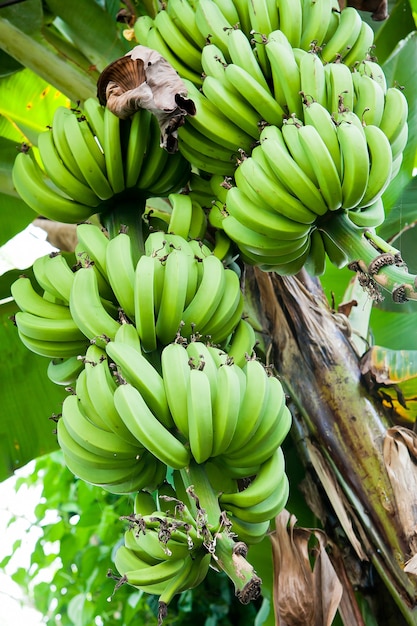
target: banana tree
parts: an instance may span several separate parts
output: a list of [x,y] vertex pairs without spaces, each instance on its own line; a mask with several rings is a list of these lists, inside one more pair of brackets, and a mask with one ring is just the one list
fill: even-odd
[[[247,315],[259,338],[258,353],[279,376],[287,392],[293,418],[291,437],[284,443],[291,486],[288,513],[276,518],[276,531],[259,545],[251,547],[251,560],[263,579],[263,604],[256,623],[299,624],[302,606],[304,624],[331,623],[337,609],[344,624],[416,624],[415,601],[413,503],[408,501],[414,489],[414,437],[410,427],[414,420],[416,372],[413,359],[417,344],[414,332],[415,302],[397,294],[397,302],[391,301],[389,292],[398,283],[394,265],[369,275],[365,272],[373,258],[369,246],[357,248],[356,264],[341,270],[328,263],[319,280],[302,271],[295,276],[284,276],[244,266],[243,278]],[[138,17],[150,18],[161,12],[158,3],[135,3],[122,10],[117,3],[106,3],[106,9],[92,1],[68,8],[51,0],[43,7],[36,0],[0,9],[0,26],[3,70],[0,127],[2,151],[1,172],[3,243],[33,219],[33,214],[14,189],[10,178],[18,144],[37,144],[39,135],[51,122],[56,107],[95,96],[98,76],[116,59],[124,56],[135,44],[133,27]],[[416,67],[415,3],[402,0],[389,5],[389,18],[379,23],[364,15],[375,31],[376,52],[389,86],[401,85],[407,97],[409,135],[400,170],[383,195],[385,218],[370,238],[372,249],[391,258],[400,252],[412,276],[417,270],[413,257],[415,216],[413,171],[416,158],[416,93],[411,68]],[[58,448],[47,415],[59,412],[65,394],[48,380],[44,360],[25,351],[8,319],[18,310],[13,301],[2,305],[3,340],[9,355],[2,365],[5,383],[3,395],[5,443],[3,479],[31,459]],[[19,271],[1,277],[2,295],[6,298]],[[314,541],[315,568],[310,571],[308,547]],[[155,203],[151,210],[163,221],[165,206]],[[27,391],[37,389],[36,406]],[[354,3],[360,9],[377,11],[366,4]],[[311,602],[311,585],[316,586],[315,601]],[[383,7],[379,2],[379,15],[385,17]],[[407,294],[414,290],[410,277]],[[351,241],[346,233],[346,254]]]

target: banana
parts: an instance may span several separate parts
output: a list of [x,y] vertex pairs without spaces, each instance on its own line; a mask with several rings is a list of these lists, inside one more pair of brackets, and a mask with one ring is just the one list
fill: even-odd
[[166,615],[166,607],[172,600],[175,595],[179,593],[193,588],[201,584],[208,573],[212,555],[201,551],[194,557],[188,556],[185,562],[183,569],[179,571],[177,575],[173,577],[168,581],[164,590],[160,595],[159,600],[159,614]]
[[[127,583],[143,590],[157,584],[164,583],[183,570],[185,563],[185,559],[177,559],[173,560],[166,560],[151,566],[139,567],[131,571],[123,572]],[[117,553],[116,554],[116,567],[117,565]]]
[[130,323],[126,322],[121,324],[115,336],[114,340],[130,346],[136,350],[142,353],[142,348],[139,336],[134,325]]
[[100,486],[111,493],[123,495],[134,493],[141,489],[155,490],[164,481],[166,473],[166,466],[153,457],[145,453],[139,461],[136,467],[136,471],[126,475],[123,479],[119,478],[118,482],[102,483]]
[[212,401],[214,401],[217,396],[217,373],[218,365],[211,352],[208,345],[199,339],[198,334],[195,338],[193,337],[186,347],[187,353],[189,357],[189,365],[191,369],[199,369],[204,371],[209,381]]
[[125,533],[124,541],[126,547],[134,552],[137,556],[145,561],[151,561],[151,564],[155,564],[159,561],[183,559],[190,554],[190,548],[186,542],[181,542],[170,539],[165,543],[160,540],[158,529],[148,528],[144,532],[138,533],[133,527]]
[[187,255],[180,250],[173,249],[169,254],[165,262],[164,280],[160,304],[156,322],[156,334],[160,342],[165,345],[174,340],[179,330],[182,330],[183,311],[184,311],[187,292],[188,260]]
[[342,188],[338,172],[335,164],[330,153],[319,132],[314,126],[306,125],[298,128],[300,142],[307,156],[314,171],[320,191],[326,203],[329,210],[334,211],[340,208],[342,204]]
[[[199,151],[180,138],[179,143],[179,149],[182,155],[190,162],[191,166],[198,169],[200,173],[215,174],[219,174],[225,176],[229,176],[233,175],[236,164],[232,162],[229,157],[227,160],[220,160],[215,157]],[[209,150],[210,148],[210,142],[209,145]]]
[[204,239],[206,234],[207,228],[207,217],[206,213],[199,203],[193,200],[192,203],[191,221],[189,231],[188,237],[192,240],[200,240]]
[[339,25],[340,19],[340,6],[337,0],[330,0],[331,7],[329,20],[327,28],[322,44],[326,44],[333,36],[337,29]]
[[352,7],[346,7],[341,13],[338,27],[331,38],[327,41],[321,52],[322,59],[327,63],[333,62],[337,59],[343,60],[350,50],[355,44],[360,35],[362,22],[360,15],[356,9]]
[[371,51],[374,41],[374,32],[371,26],[366,21],[362,21],[359,34],[354,44],[345,56],[343,60],[344,63],[351,68],[355,68],[357,64],[365,60]]
[[188,435],[191,454],[197,463],[201,464],[208,460],[212,453],[213,443],[213,430],[212,399],[209,379],[204,370],[196,368],[190,370],[188,386],[187,404],[188,424]]
[[163,379],[156,370],[141,353],[129,345],[119,342],[109,342],[106,346],[106,351],[109,356],[117,366],[124,379],[135,387],[141,394],[149,408],[163,425],[167,428],[171,428],[174,424],[168,405]]
[[373,61],[368,58],[364,58],[360,63],[356,65],[355,69],[361,74],[368,76],[378,83],[382,90],[385,96],[387,92],[387,80],[384,71],[380,65],[375,61]]
[[246,363],[247,359],[253,355],[254,348],[256,344],[256,336],[253,327],[245,319],[241,319],[233,333],[227,346],[227,353],[236,365],[243,368]]
[[44,298],[34,289],[31,281],[28,277],[20,276],[11,286],[11,294],[19,308],[24,311],[38,317],[50,319],[70,319],[71,315],[68,307],[63,305],[53,303],[48,301]]
[[[261,240],[263,235],[266,239],[271,240],[272,247],[274,240],[284,240],[286,242],[297,240],[304,236],[309,232],[310,224],[300,223],[280,214],[277,210],[271,209],[269,205],[262,203],[255,204],[239,187],[231,187],[228,192],[226,206],[227,212],[247,228],[251,229],[257,233]],[[223,223],[224,231],[234,240],[238,242],[231,234],[226,217]],[[277,242],[274,254],[282,254],[279,249],[279,243]]]
[[230,532],[236,536],[238,541],[242,541],[249,546],[259,543],[264,539],[267,534],[270,527],[270,521],[260,522],[257,523],[245,522],[233,515],[228,514],[228,518],[231,524]]
[[140,173],[144,160],[149,136],[151,121],[151,113],[146,109],[141,108],[131,117],[130,126],[126,150],[124,171],[125,181],[125,185],[127,189],[137,186]]
[[220,9],[223,14],[230,23],[235,27],[236,27],[239,22],[239,17],[237,9],[235,6],[234,0],[214,0],[214,1]]
[[383,90],[377,82],[367,75],[355,71],[352,75],[356,96],[356,101],[354,105],[353,110],[362,121],[363,125],[372,125],[379,126],[383,114],[385,102],[385,96]]
[[279,27],[278,12],[276,8],[276,3],[268,0],[252,0],[249,4],[249,14],[251,22],[252,30],[256,33],[266,36]]
[[185,80],[184,82],[190,97],[194,102],[196,107],[196,116],[187,116],[185,125],[189,124],[206,137],[210,139],[215,143],[219,144],[235,152],[238,148],[249,152],[253,142],[253,138],[245,132],[237,125],[227,118],[224,114],[218,107],[213,105],[191,82]]
[[275,98],[284,110],[290,115],[294,114],[297,118],[301,119],[302,113],[302,100],[300,95],[301,85],[300,71],[292,51],[285,45],[273,39],[269,38],[265,45],[265,49],[271,68],[274,91]]
[[216,456],[222,454],[230,445],[236,430],[241,403],[241,382],[237,370],[238,366],[232,363],[219,367],[217,371],[217,394],[212,406],[213,441],[213,445],[211,455]]
[[[353,124],[342,122],[337,128],[338,139],[341,148],[342,164],[342,207],[346,209],[350,209],[359,205],[366,191],[368,183],[370,163],[366,139],[364,133]],[[355,159],[352,159],[352,154],[355,154]]]
[[140,15],[134,23],[133,28],[136,41],[138,44],[146,46],[148,45],[148,38],[149,32],[153,26],[153,18],[148,15]]
[[249,10],[249,6],[246,0],[234,0],[234,4],[238,14],[239,18],[239,22],[240,28],[248,38],[250,37],[252,28],[250,18]]
[[[269,389],[268,403],[265,407],[258,427],[247,442],[237,450],[231,449],[233,445],[233,439],[229,448],[221,457],[222,461],[226,463],[229,468],[244,467],[249,468],[258,466],[255,475],[259,470],[260,466],[268,459],[283,442],[289,431],[292,419],[291,414],[285,403],[285,395],[280,381],[274,377],[269,377],[268,381]],[[252,474],[246,474],[247,477]]]
[[221,261],[215,255],[209,255],[203,259],[202,264],[203,272],[201,281],[193,298],[183,312],[181,319],[183,323],[181,330],[182,336],[188,336],[196,332],[201,332],[201,328],[206,328],[206,332],[210,333],[210,327],[209,322],[220,303],[224,294],[225,282],[225,270]]
[[256,110],[264,121],[270,124],[281,126],[285,112],[272,95],[269,89],[265,89],[246,69],[235,64],[228,64],[224,70],[225,76],[228,81],[233,87],[244,99],[248,104],[256,106]]
[[325,73],[324,66],[319,56],[312,52],[301,57],[300,66],[300,89],[303,95],[303,98],[306,104],[313,102],[317,102],[325,107],[327,103]]
[[190,68],[198,74],[202,74],[201,54],[200,49],[193,44],[189,40],[182,32],[170,15],[169,11],[163,9],[156,14],[154,19],[154,23],[162,37],[173,53],[177,57],[187,64]]
[[125,184],[123,164],[121,129],[121,120],[108,107],[104,107],[104,133],[102,146],[104,153],[107,177],[114,194],[121,193],[125,188]]
[[87,119],[88,123],[91,128],[101,147],[104,149],[104,140],[105,132],[104,121],[105,109],[99,102],[97,98],[90,97],[86,99],[82,105],[82,109]]
[[18,311],[15,315],[14,319],[19,332],[30,339],[60,343],[70,342],[79,342],[83,340],[83,334],[71,317],[67,318],[50,318],[40,317],[26,311]]
[[204,47],[206,41],[204,36],[199,31],[197,27],[195,13],[192,5],[186,0],[170,0],[167,7],[168,13],[178,28],[189,40],[196,47],[200,49]]
[[138,390],[130,384],[126,383],[118,386],[114,394],[115,406],[126,425],[139,442],[164,464],[175,469],[182,469],[188,465],[190,458],[190,452],[152,413]]
[[44,216],[52,220],[68,223],[75,223],[85,221],[93,212],[91,206],[87,206],[74,201],[52,189],[47,183],[42,171],[39,165],[31,155],[23,152],[19,152],[15,159],[12,172],[13,184],[17,192],[24,202],[34,211],[39,215]]
[[352,74],[349,68],[341,62],[336,62],[332,63],[328,63],[324,66],[326,83],[327,97],[327,109],[333,114],[340,111],[352,111],[354,107],[354,88]]
[[125,232],[119,232],[116,236],[109,240],[106,250],[106,260],[107,278],[120,306],[129,319],[134,320],[135,309],[134,302],[134,292],[135,266],[133,261],[131,240],[129,235]]
[[302,0],[302,32],[300,40],[300,48],[308,50],[318,46],[321,46],[325,38],[329,25],[332,12],[332,0],[318,0],[315,2],[311,0]]
[[278,181],[263,152],[261,146],[257,146],[252,152],[252,156],[242,160],[235,172],[235,179],[237,187],[241,189],[252,201],[258,204],[260,200],[268,207],[290,220],[304,224],[308,224],[313,223],[318,216],[303,205],[301,201],[293,195]]
[[320,229],[326,253],[330,261],[334,265],[338,268],[342,268],[346,266],[349,261],[348,257],[346,253],[328,234],[324,229]]
[[77,227],[77,237],[80,248],[85,254],[95,265],[103,276],[107,276],[106,255],[106,251],[109,239],[102,228],[94,224],[79,224]]
[[[91,408],[101,421],[101,427],[109,430],[125,441],[131,444],[137,445],[136,440],[126,427],[115,409],[113,395],[116,388],[116,383],[106,355],[105,351],[94,344],[91,344],[86,352],[85,365],[85,389],[80,393],[81,401],[83,406],[88,402],[89,406],[85,406],[86,413],[90,416],[91,412]],[[94,421],[97,423],[97,417]]]
[[150,351],[155,350],[157,345],[156,332],[156,319],[158,312],[156,305],[156,273],[163,272],[163,268],[159,260],[153,256],[149,256],[143,255],[139,260],[135,269],[134,290],[134,317],[137,330],[142,346],[145,351]]
[[315,276],[323,275],[326,269],[326,254],[323,241],[320,232],[315,228],[311,233],[310,240],[311,242],[309,254],[304,266],[306,270],[310,275]]
[[203,71],[203,76],[211,76],[223,80],[224,69],[227,63],[222,51],[214,44],[207,44],[202,48],[201,57],[201,63]]
[[69,434],[78,444],[93,454],[107,458],[125,460],[131,460],[133,465],[135,460],[142,451],[142,447],[137,443],[134,445],[120,438],[112,432],[100,429],[91,422],[86,414],[83,413],[80,401],[76,395],[70,395],[65,398],[62,408],[62,419]]
[[408,102],[402,91],[396,87],[389,87],[385,95],[385,105],[381,121],[379,125],[380,129],[384,132],[391,144],[395,141],[403,130],[407,125],[408,111]]
[[60,157],[67,168],[78,180],[84,184],[87,182],[76,159],[75,158],[72,153],[65,134],[65,123],[66,117],[73,115],[73,111],[67,107],[61,106],[54,111],[52,126],[52,133],[55,146]]
[[72,357],[56,359],[51,359],[48,365],[47,372],[47,376],[54,384],[61,385],[66,387],[72,385],[76,380],[84,366],[82,360],[77,357],[79,356],[72,356]]
[[277,4],[279,16],[279,27],[285,35],[293,48],[301,48],[301,39],[303,32],[303,9],[301,0],[296,2],[289,0],[278,0],[276,4]]
[[74,279],[74,271],[69,265],[66,257],[59,253],[52,253],[44,257],[42,264],[42,272],[50,287],[50,292],[57,298],[66,304],[69,303],[71,289]]
[[[103,419],[101,415],[96,411],[95,404],[92,402],[89,391],[87,387],[87,379],[88,369],[90,366],[89,360],[83,355],[82,360],[85,365],[84,369],[81,371],[76,380],[75,389],[75,395],[79,398],[83,412],[87,415],[89,420],[96,426],[101,429],[109,432],[113,432],[111,428]],[[84,354],[86,355],[88,350],[89,354],[91,354],[90,347],[91,349],[91,344],[86,349]],[[95,393],[93,393],[93,398],[95,398]],[[97,349],[101,349],[97,347]]]
[[303,125],[301,121],[291,118],[285,121],[281,129],[283,139],[291,155],[294,160],[316,186],[318,186],[318,180],[307,153],[300,141],[299,128]]
[[148,492],[149,491],[141,490],[135,495],[134,504],[134,515],[138,515],[142,516],[149,515],[153,514],[156,508],[156,504],[155,499],[153,494]]
[[189,125],[185,125],[179,129],[178,137],[181,143],[180,148],[184,146],[195,153],[199,155],[200,165],[202,162],[203,166],[200,169],[204,168],[204,159],[209,163],[213,163],[214,167],[217,160],[221,164],[215,169],[228,169],[232,174],[238,155],[237,149],[234,153],[230,150],[206,137],[195,128]]
[[292,158],[287,149],[283,140],[281,131],[277,127],[271,126],[265,128],[262,132],[260,137],[262,149],[278,180],[286,187],[289,192],[294,194],[307,208],[318,215],[324,215],[327,211],[327,206],[322,197],[318,189],[299,167]]
[[331,115],[324,105],[317,102],[312,102],[304,105],[304,120],[306,125],[314,126],[317,131],[318,131],[330,154],[340,177],[341,173],[341,157],[340,148],[337,136],[336,125]]
[[88,206],[92,208],[96,207],[100,204],[100,200],[94,192],[85,184],[78,179],[66,166],[59,154],[54,143],[52,132],[50,130],[39,133],[38,138],[38,145],[41,161],[48,176],[59,190],[78,203]]
[[383,193],[391,181],[392,173],[392,156],[390,144],[386,136],[379,127],[370,125],[365,125],[364,130],[369,153],[370,166],[368,182],[366,191],[359,204],[358,208],[366,207],[375,203]]
[[225,284],[223,296],[209,321],[201,328],[200,333],[203,337],[209,336],[211,342],[215,344],[221,344],[233,332],[240,320],[243,310],[243,296],[240,287],[240,281],[238,276],[232,269],[226,269],[224,273],[225,275]]
[[308,256],[311,244],[310,239],[310,235],[305,235],[299,242],[296,248],[284,254],[276,256],[266,256],[255,251],[246,249],[241,245],[241,254],[242,258],[246,263],[258,266],[262,271],[273,271],[281,275],[291,275],[299,272],[303,266],[305,261]]
[[65,118],[65,124],[64,128],[68,144],[74,157],[82,168],[82,170],[88,184],[94,193],[102,200],[107,200],[115,194],[105,174],[105,158],[98,145],[95,140],[87,121],[85,117],[78,117],[74,114]]
[[180,193],[187,185],[189,181],[191,170],[191,164],[185,159],[181,153],[178,150],[174,153],[169,155],[167,160],[166,167],[164,171],[156,182],[149,188],[147,193],[149,197],[165,197],[172,193]]
[[264,409],[267,404],[269,390],[268,377],[264,367],[258,360],[251,358],[246,363],[243,369],[246,377],[246,387],[241,402],[236,428],[232,442],[227,453],[237,450],[249,440],[259,425]]
[[153,114],[150,121],[149,139],[142,167],[139,176],[136,187],[143,192],[145,192],[157,183],[167,164],[168,159],[170,155],[160,144],[160,130],[157,118]]
[[164,59],[172,66],[181,77],[191,81],[194,85],[201,85],[201,71],[197,72],[190,68],[185,59],[180,59],[172,50],[167,43],[157,27],[154,21],[152,26],[148,29],[146,40],[146,46],[159,52]]
[[179,343],[170,343],[162,350],[161,357],[162,376],[168,405],[173,419],[177,428],[184,437],[188,438],[188,425],[187,398],[189,382],[190,367],[188,354],[184,346]]
[[212,0],[199,0],[195,10],[196,25],[201,34],[207,42],[215,44],[223,53],[227,61],[230,61],[227,40],[227,31],[233,27],[233,26],[224,15],[218,5]]
[[259,84],[265,91],[270,93],[270,89],[255,54],[249,39],[241,29],[236,28],[227,31],[228,37],[228,48],[231,60],[233,64],[246,70]]
[[279,483],[285,471],[285,461],[283,452],[280,446],[261,466],[259,471],[253,481],[243,490],[236,493],[222,493],[219,499],[220,504],[226,507],[230,504],[245,508],[253,506],[269,497],[275,491],[277,482]]
[[192,216],[192,201],[189,195],[183,194],[171,194],[168,196],[172,209],[170,219],[168,226],[168,233],[174,233],[187,239],[190,228]]
[[70,311],[75,323],[81,331],[89,340],[94,342],[103,347],[109,339],[113,339],[120,325],[104,308],[99,294],[96,274],[91,267],[85,267],[79,269],[74,276],[74,281],[70,296]]
[[55,358],[67,358],[84,354],[88,344],[86,341],[69,341],[63,342],[35,339],[26,335],[18,329],[18,334],[21,341],[28,349],[36,354],[50,359]]
[[401,131],[395,139],[391,143],[391,148],[393,163],[397,160],[398,157],[401,157],[406,146],[408,141],[408,124],[404,124]]
[[227,504],[226,508],[226,512],[230,512],[242,521],[254,523],[265,522],[272,519],[281,512],[287,502],[289,494],[289,483],[286,474],[284,473],[278,483],[274,483],[275,489],[266,499],[251,506],[243,507],[237,506],[233,504]]
[[230,88],[230,84],[208,75],[204,80],[202,88],[204,94],[213,105],[219,109],[222,113],[226,117],[254,139],[258,139],[259,135],[259,123],[261,120],[261,115],[246,101],[242,99],[240,95]]
[[348,211],[348,216],[355,225],[368,228],[375,228],[381,225],[385,219],[385,211],[382,199],[380,195],[375,202],[362,209],[356,209]]

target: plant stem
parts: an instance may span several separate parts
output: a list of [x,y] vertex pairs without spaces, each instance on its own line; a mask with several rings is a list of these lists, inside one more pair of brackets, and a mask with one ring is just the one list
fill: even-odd
[[246,554],[245,545],[240,542],[236,543],[225,530],[215,536],[215,553],[214,557],[217,567],[224,571],[234,584],[236,595],[242,604],[247,604],[258,597],[260,593],[261,580],[255,572],[252,566],[245,558]]
[[108,232],[110,238],[114,238],[119,232],[123,231],[127,232],[131,239],[133,260],[135,264],[145,252],[145,241],[149,233],[147,223],[143,220],[143,216],[146,204],[146,198],[142,197],[130,197],[122,194],[112,198],[105,212],[101,213],[100,220],[102,224]]
[[376,295],[375,289],[377,285],[390,292],[395,302],[404,302],[409,299],[417,300],[417,276],[408,273],[407,267],[402,260],[400,252],[372,231],[358,227],[351,222],[346,212],[335,214],[328,222],[322,224],[319,228],[328,234],[331,238],[347,255],[350,269],[358,272],[360,280],[365,288]]
[[197,514],[202,516],[210,532],[218,532],[221,522],[221,509],[219,503],[217,494],[213,488],[208,478],[204,465],[198,464],[192,460],[189,466],[180,472],[184,484],[189,494],[190,500],[195,499]]

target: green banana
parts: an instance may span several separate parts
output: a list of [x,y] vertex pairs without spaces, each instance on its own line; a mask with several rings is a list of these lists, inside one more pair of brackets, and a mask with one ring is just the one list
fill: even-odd
[[234,28],[226,32],[228,33],[228,48],[232,63],[237,66],[246,70],[259,84],[265,91],[270,93],[270,89],[260,66],[249,39],[244,32],[244,31],[239,28]]
[[392,174],[392,154],[390,144],[385,134],[378,126],[366,125],[364,129],[369,155],[370,166],[369,175],[366,191],[359,203],[358,208],[366,207],[375,203],[381,196],[390,183]]
[[82,267],[74,274],[74,281],[70,296],[70,311],[75,323],[81,331],[89,340],[94,341],[99,345],[104,346],[109,339],[113,339],[118,329],[120,324],[108,313],[104,307],[99,294],[96,274],[91,267]]
[[[369,156],[365,134],[353,124],[342,122],[337,128],[337,134],[341,150],[342,162],[342,207],[346,209],[350,209],[359,205],[366,191],[369,178]],[[355,154],[355,159],[352,159],[352,154]]]
[[361,32],[362,20],[357,10],[352,7],[346,7],[341,13],[338,26],[332,37],[326,43],[321,52],[322,59],[327,63],[331,63],[338,59],[344,60],[344,58],[355,44]]
[[381,121],[379,125],[380,129],[384,132],[391,144],[395,141],[402,131],[407,125],[408,111],[408,102],[402,91],[396,87],[389,87],[386,92],[385,97],[385,105]]
[[[274,39],[269,38],[265,45],[265,49],[271,67],[275,97],[283,109],[291,115],[293,114],[300,119],[302,115],[302,100],[300,95],[301,87],[301,82],[300,71],[292,51],[285,45]],[[282,94],[282,101],[279,94]]]
[[208,460],[212,453],[213,443],[213,428],[212,405],[212,399],[209,379],[204,370],[196,368],[190,370],[188,385],[187,407],[188,423],[188,435],[191,454],[197,463],[201,464]]
[[52,124],[52,133],[55,146],[60,157],[67,168],[78,180],[84,184],[87,182],[84,175],[81,170],[80,166],[72,153],[65,134],[65,118],[74,114],[72,110],[63,106],[59,106],[54,112]]
[[303,204],[310,210],[318,215],[324,215],[327,211],[327,206],[317,188],[298,166],[292,158],[287,149],[280,130],[274,126],[269,126],[263,130],[260,137],[262,149],[279,181],[285,186],[290,193],[294,193]]
[[303,31],[303,10],[301,1],[294,2],[293,0],[279,0],[276,2],[279,15],[279,27],[285,35],[293,48],[301,48],[301,39]]
[[125,181],[123,163],[121,128],[121,120],[108,107],[104,107],[104,129],[103,142],[102,146],[104,153],[107,177],[114,194],[121,193],[125,188]]
[[68,307],[63,305],[53,303],[48,301],[44,298],[34,289],[31,281],[28,277],[20,276],[11,286],[11,294],[19,308],[24,311],[36,316],[51,319],[70,319],[71,315]]
[[349,217],[354,224],[360,227],[375,228],[383,223],[385,219],[385,209],[381,195],[375,202],[362,209],[353,209],[348,212]]
[[76,223],[88,219],[93,211],[91,207],[74,201],[52,189],[47,183],[40,167],[32,155],[23,152],[19,152],[16,157],[13,166],[12,174],[13,184],[17,192],[24,202],[35,212],[52,220],[69,223]]
[[141,170],[137,181],[136,188],[145,193],[157,183],[165,168],[170,155],[160,144],[160,128],[156,117],[152,114],[150,122],[149,139]]
[[84,366],[82,360],[77,357],[79,356],[72,356],[67,358],[51,359],[48,365],[47,372],[48,377],[53,383],[67,387],[74,383]]
[[218,5],[211,0],[199,0],[195,10],[195,16],[197,28],[206,41],[214,44],[221,49],[227,61],[230,61],[227,42],[227,30],[233,26],[224,15]]
[[154,20],[153,25],[149,28],[147,35],[146,46],[159,52],[163,58],[165,58],[181,77],[191,81],[196,85],[201,85],[201,71],[197,72],[189,67],[185,59],[180,59],[172,50],[167,43],[157,27]]
[[134,320],[135,309],[134,302],[134,289],[135,267],[130,236],[125,232],[119,232],[116,236],[109,240],[106,250],[106,261],[107,279],[113,291],[120,306],[129,319]]
[[275,483],[275,490],[266,499],[251,506],[243,507],[237,506],[233,504],[227,504],[226,511],[231,513],[243,521],[254,523],[264,522],[272,519],[282,511],[286,504],[289,494],[289,483],[286,474],[284,473],[278,483]]
[[306,125],[314,126],[319,133],[329,152],[336,167],[338,173],[340,178],[341,172],[341,159],[340,148],[337,136],[336,125],[326,106],[317,102],[313,102],[309,103],[305,103],[304,110],[304,121]]
[[308,273],[313,276],[319,276],[325,273],[326,267],[326,254],[321,234],[317,229],[313,229],[310,236],[310,242],[311,242],[309,254],[304,266]]
[[209,335],[211,343],[220,344],[232,333],[239,322],[242,315],[244,306],[243,297],[240,287],[240,281],[238,276],[232,269],[225,269],[225,284],[223,296],[211,318],[206,325],[201,328],[200,333],[203,337]]
[[77,237],[80,248],[89,259],[89,260],[94,262],[100,272],[103,276],[107,276],[106,255],[106,251],[109,240],[103,229],[95,224],[90,224],[79,224],[77,227]]
[[354,44],[343,58],[343,63],[352,68],[355,68],[359,62],[363,62],[370,53],[374,42],[374,32],[371,26],[366,21],[362,21],[359,34]]
[[115,406],[126,425],[139,442],[163,463],[175,469],[182,469],[188,465],[190,458],[190,452],[153,414],[138,390],[128,383],[118,386],[114,394]]
[[354,107],[355,91],[351,71],[347,66],[340,62],[328,63],[324,66],[327,95],[327,110],[333,114],[342,111],[353,111]]
[[170,411],[175,424],[179,431],[184,437],[188,438],[188,423],[187,400],[190,373],[189,356],[184,346],[179,343],[170,343],[162,349],[161,358],[162,376],[167,400]]
[[216,456],[222,454],[230,445],[236,430],[242,398],[241,389],[241,381],[237,370],[238,366],[231,363],[218,368],[217,373],[217,394],[212,406],[213,440],[213,446],[211,455]]
[[143,255],[139,260],[136,266],[134,284],[134,316],[137,332],[144,350],[149,351],[155,350],[157,345],[156,332],[156,319],[158,312],[156,290],[156,275],[158,272],[163,273],[163,267],[160,261],[156,257],[152,256]]
[[163,9],[156,14],[154,19],[154,23],[166,43],[175,55],[190,67],[190,69],[198,74],[202,74],[201,53],[200,49],[193,44],[182,32],[170,15],[169,11]]
[[168,12],[178,28],[197,48],[202,49],[206,42],[205,38],[199,31],[196,24],[195,12],[191,4],[186,0],[170,0],[167,7]]
[[353,110],[363,122],[363,125],[372,125],[379,126],[383,114],[385,103],[385,96],[384,92],[378,83],[366,74],[361,75],[358,71],[352,74],[356,97],[356,101],[354,105]]
[[61,318],[52,318],[40,317],[26,311],[18,311],[15,315],[14,319],[19,332],[30,339],[60,343],[66,343],[79,342],[83,340],[83,334],[80,330],[77,325],[71,317]]
[[326,36],[330,21],[332,12],[332,0],[317,0],[315,3],[310,0],[303,0],[302,5],[302,32],[300,42],[300,48],[307,50],[317,46],[321,46]]
[[327,105],[326,86],[324,66],[319,56],[312,52],[303,56],[300,62],[300,88],[306,105],[316,101],[323,106]]
[[181,328],[187,292],[188,259],[186,254],[181,250],[173,249],[168,255],[165,264],[164,280],[160,304],[156,322],[156,334],[160,342],[165,345],[174,340],[178,332]]
[[226,347],[227,353],[236,365],[243,368],[248,358],[252,357],[255,345],[256,345],[256,338],[254,330],[252,326],[249,322],[242,318],[236,327]]
[[125,185],[127,189],[133,188],[137,185],[146,152],[149,135],[151,120],[151,113],[147,109],[141,108],[131,117],[130,123],[130,127],[125,155],[125,163],[124,167]]
[[128,345],[117,341],[106,344],[106,351],[108,355],[118,367],[123,378],[138,390],[147,404],[149,408],[162,424],[167,428],[171,428],[174,424],[170,412],[167,401],[163,379],[156,370],[141,353]]

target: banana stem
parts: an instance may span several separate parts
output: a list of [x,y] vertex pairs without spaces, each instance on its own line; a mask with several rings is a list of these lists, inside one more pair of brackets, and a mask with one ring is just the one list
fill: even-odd
[[260,591],[262,581],[257,575],[252,566],[246,559],[246,546],[241,542],[236,543],[227,533],[227,530],[216,535],[215,540],[215,551],[214,558],[216,566],[223,571],[231,579],[235,586],[235,591],[236,595],[242,604],[246,604],[258,598]]
[[133,199],[116,196],[116,202],[113,197],[113,203],[105,212],[101,213],[100,218],[101,223],[105,227],[109,234],[110,239],[115,237],[121,231],[125,232],[130,236],[132,247],[132,255],[135,265],[140,257],[144,255],[145,251],[145,241],[149,233],[149,228],[143,217],[146,204],[146,199],[136,197]]
[[395,302],[401,303],[410,299],[417,300],[417,276],[409,274],[406,266],[401,257],[401,253],[371,230],[365,230],[353,224],[346,212],[335,215],[326,223],[320,224],[320,229],[328,234],[331,238],[346,254],[349,260],[349,268],[358,273],[359,279],[364,288],[368,291],[377,299],[381,297],[377,289],[377,285],[390,292]]

